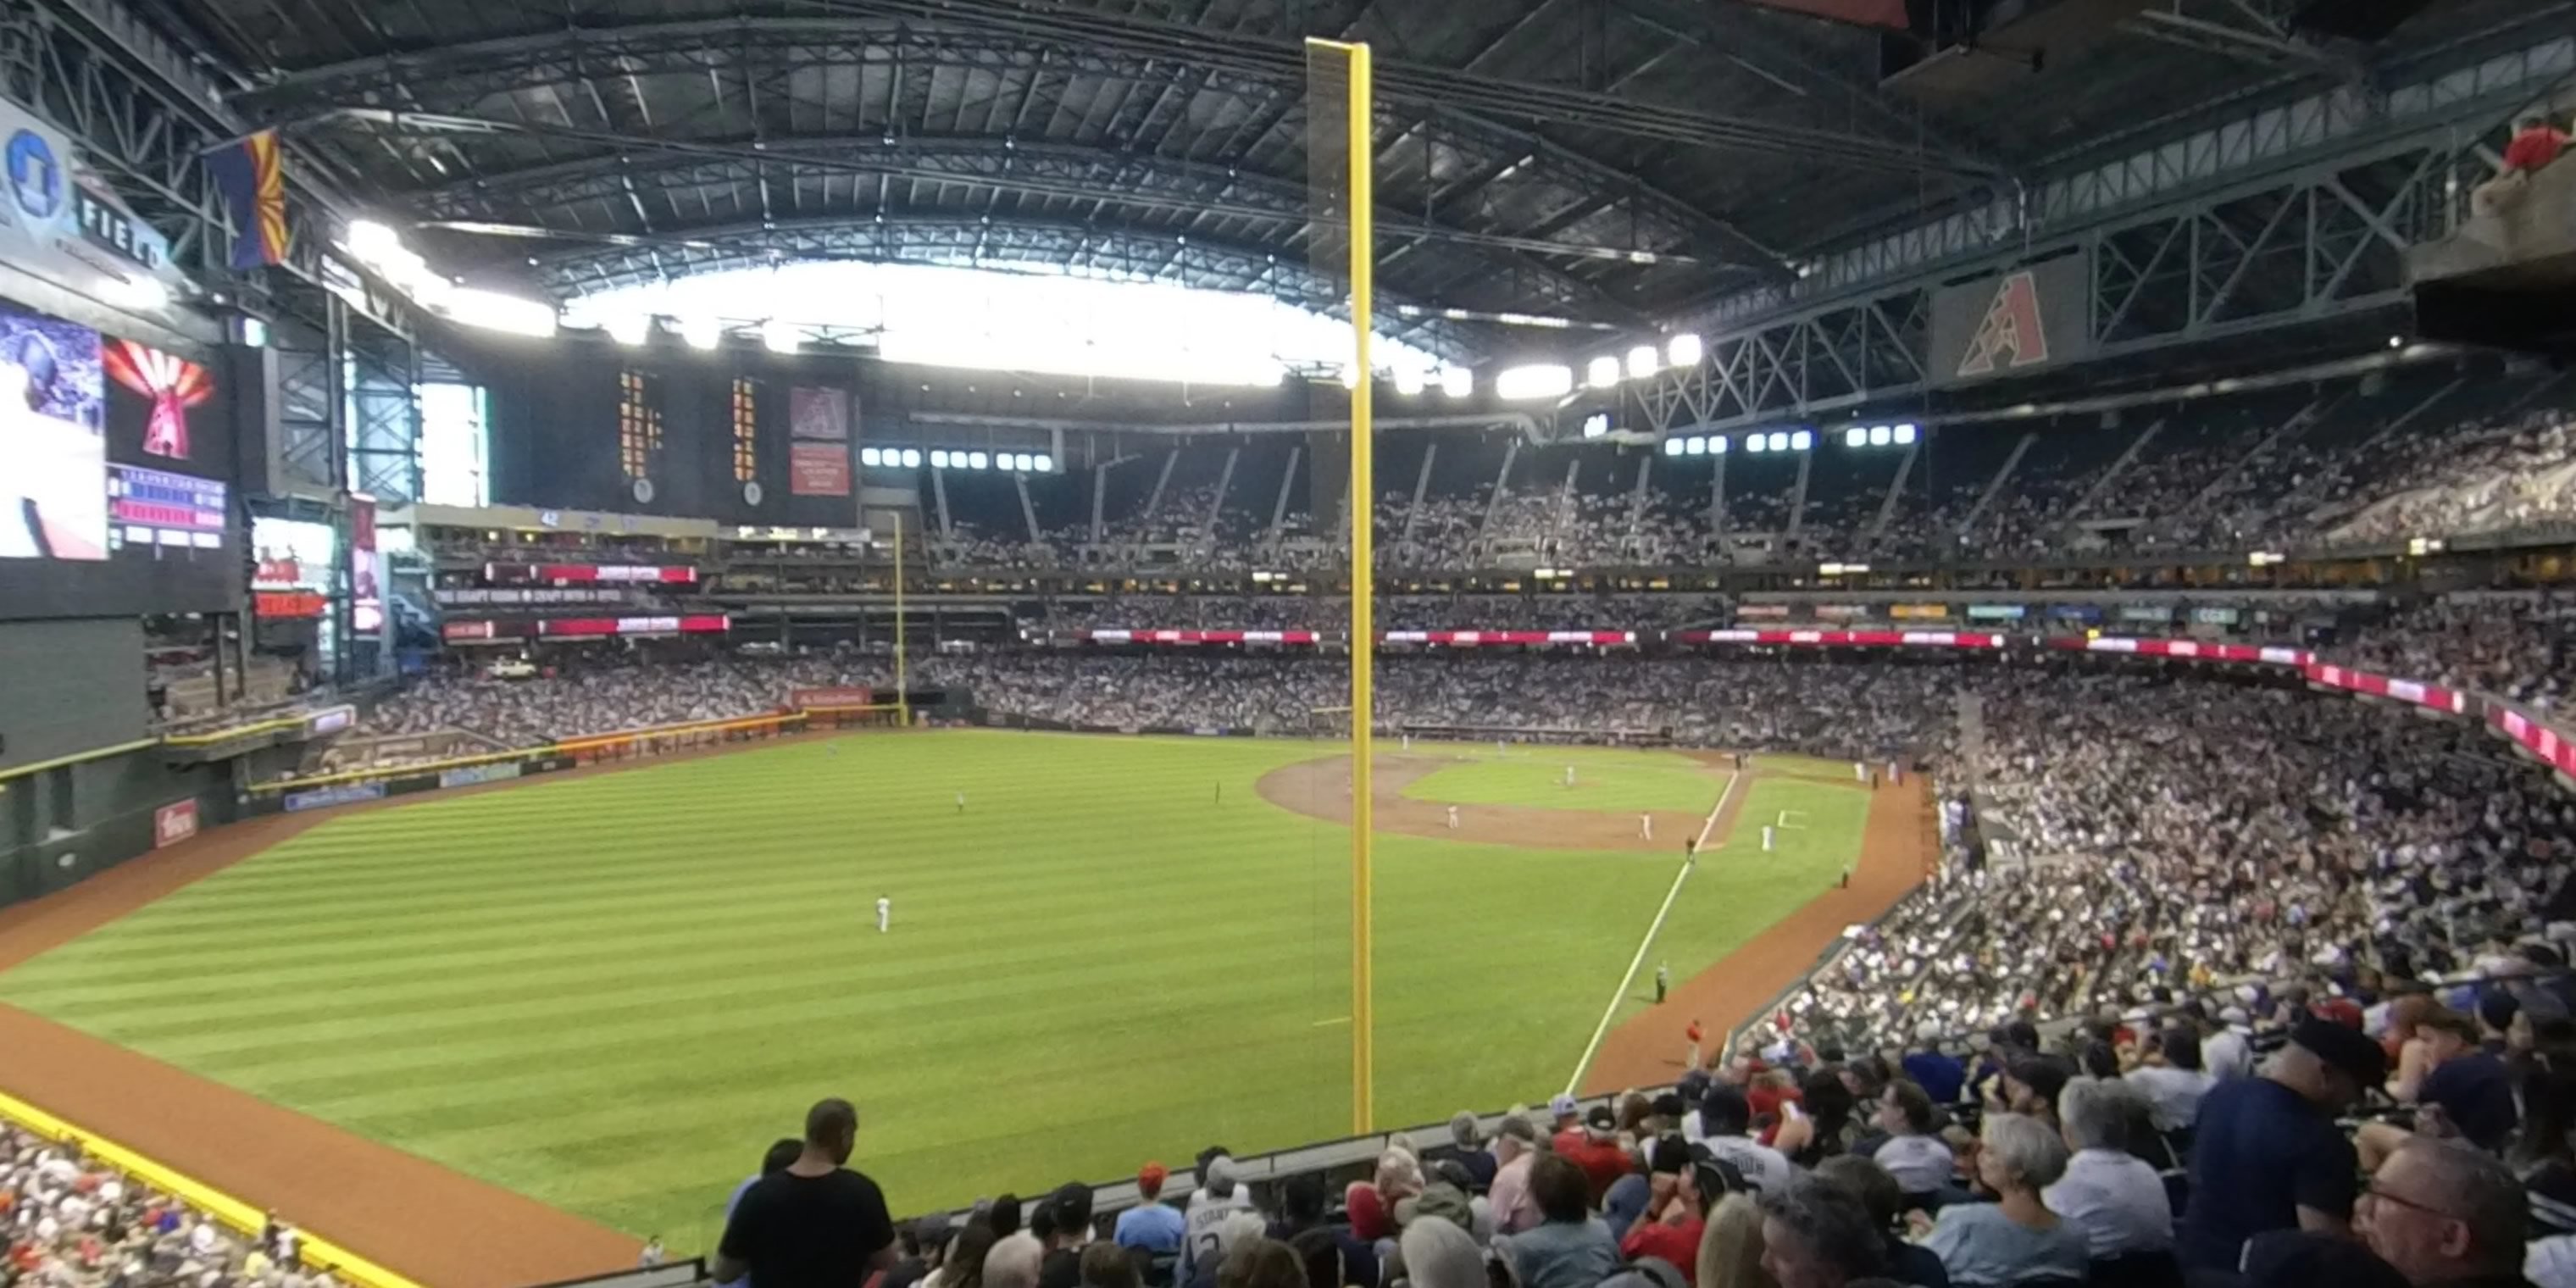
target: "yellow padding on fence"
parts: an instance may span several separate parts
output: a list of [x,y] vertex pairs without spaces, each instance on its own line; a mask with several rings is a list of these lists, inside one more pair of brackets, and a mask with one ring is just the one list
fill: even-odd
[[195,734],[165,736],[162,740],[166,745],[187,747],[208,746],[269,732],[301,728],[312,720],[314,712],[300,712],[293,715],[269,719],[243,725],[226,727]]
[[[173,1195],[254,1241],[265,1227],[265,1211],[96,1134],[77,1127],[5,1093],[0,1093],[0,1115],[54,1141],[72,1143],[134,1179]],[[359,1288],[421,1288],[413,1281],[300,1227],[299,1259],[308,1267],[329,1271]]]

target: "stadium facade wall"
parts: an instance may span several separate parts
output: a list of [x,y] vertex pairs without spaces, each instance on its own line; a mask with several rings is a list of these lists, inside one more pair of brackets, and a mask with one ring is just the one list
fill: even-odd
[[152,850],[164,840],[163,823],[200,832],[227,824],[239,817],[230,762],[170,764],[158,746],[147,746],[42,769],[0,783],[0,908],[58,891]]
[[79,618],[0,622],[0,771],[144,739],[151,713],[146,703],[143,633],[138,618]]

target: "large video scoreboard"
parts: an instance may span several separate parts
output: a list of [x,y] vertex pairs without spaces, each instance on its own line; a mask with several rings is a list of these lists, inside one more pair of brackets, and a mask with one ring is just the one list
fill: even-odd
[[238,501],[231,480],[234,432],[228,391],[219,388],[213,365],[0,300],[0,619],[101,617],[238,608],[245,579]]

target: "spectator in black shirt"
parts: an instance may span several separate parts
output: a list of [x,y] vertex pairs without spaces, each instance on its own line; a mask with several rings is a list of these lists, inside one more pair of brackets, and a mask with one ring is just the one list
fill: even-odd
[[2469,1018],[2445,1013],[2419,1028],[2427,1040],[2433,1065],[2423,1079],[2416,1097],[2420,1103],[2437,1106],[2457,1133],[2485,1151],[2500,1150],[2508,1141],[2518,1121],[2511,1080],[2503,1061],[2479,1045],[2477,1029]]
[[2356,1029],[2312,1017],[2301,1022],[2259,1076],[2222,1081],[2203,1099],[2195,1131],[2190,1198],[2179,1233],[2177,1253],[2188,1269],[2233,1272],[2246,1239],[2269,1230],[2294,1229],[2348,1235],[2358,1161],[2353,1144],[2337,1127],[2333,1116],[2386,1076],[2386,1056],[2379,1044]]
[[882,1192],[873,1180],[844,1166],[855,1148],[856,1110],[847,1100],[832,1098],[817,1102],[807,1114],[802,1154],[790,1167],[761,1179],[743,1194],[726,1226],[711,1271],[718,1282],[749,1276],[751,1288],[859,1288],[873,1272],[896,1267],[895,1233]]

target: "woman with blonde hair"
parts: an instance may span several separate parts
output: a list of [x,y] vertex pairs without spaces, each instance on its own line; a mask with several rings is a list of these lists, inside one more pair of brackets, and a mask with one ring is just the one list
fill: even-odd
[[1709,1212],[1698,1249],[1693,1288],[1776,1288],[1775,1282],[1763,1268],[1762,1214],[1756,1201],[1743,1193],[1730,1193]]

